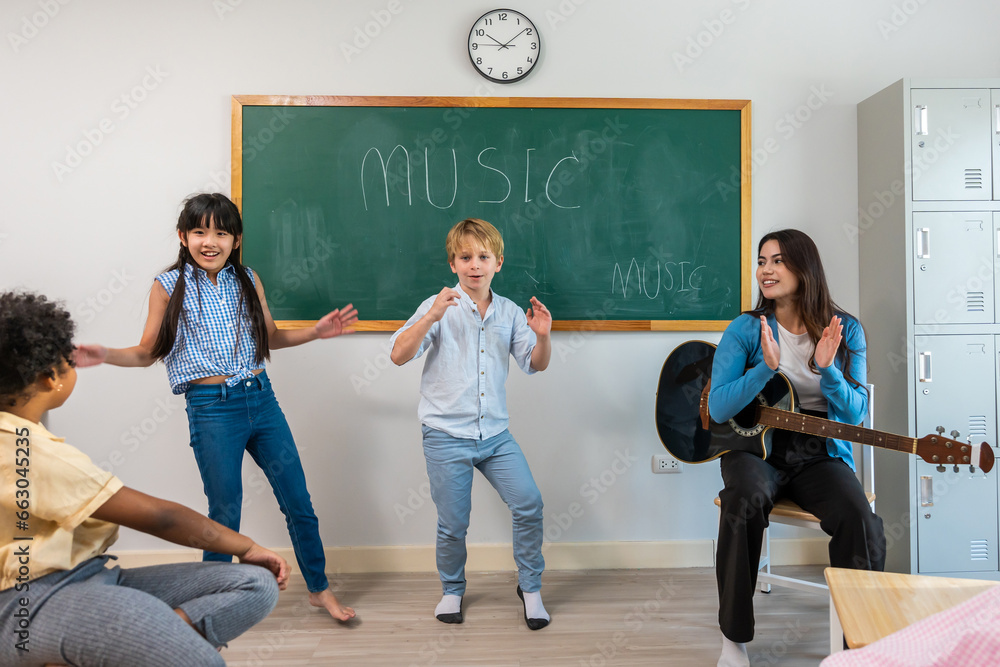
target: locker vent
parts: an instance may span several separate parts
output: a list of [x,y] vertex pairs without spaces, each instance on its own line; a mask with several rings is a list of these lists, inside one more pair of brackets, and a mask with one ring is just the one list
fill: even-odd
[[965,189],[982,189],[983,187],[982,169],[965,169]]
[[989,551],[988,540],[970,540],[970,557],[972,561],[985,561],[989,560]]
[[967,300],[967,312],[985,312],[985,297],[984,292],[980,291],[972,292],[974,291],[969,291],[966,296]]
[[984,415],[971,415],[969,418],[968,429],[967,433],[969,438],[972,439],[986,438],[987,430],[987,417]]

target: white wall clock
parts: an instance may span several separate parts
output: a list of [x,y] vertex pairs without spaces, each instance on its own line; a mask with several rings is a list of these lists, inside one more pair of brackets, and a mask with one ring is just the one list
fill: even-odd
[[490,80],[499,83],[512,83],[524,78],[537,64],[541,48],[540,36],[532,21],[518,11],[507,9],[495,9],[481,16],[473,25],[469,35],[468,46],[470,59],[479,73]]

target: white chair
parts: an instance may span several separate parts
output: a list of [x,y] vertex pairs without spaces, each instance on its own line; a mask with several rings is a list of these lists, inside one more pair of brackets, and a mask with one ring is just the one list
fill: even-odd
[[[829,590],[826,584],[775,574],[771,569],[770,529],[765,529],[759,566],[758,582],[762,593],[769,593],[772,585],[777,585],[817,594],[829,596]],[[822,532],[819,519],[790,500],[780,499],[774,506],[769,515],[769,522],[811,529]],[[870,504],[874,511],[874,456],[872,447],[855,444],[854,455],[857,471]],[[831,600],[830,605],[831,628],[830,629],[831,653],[843,650],[843,633]],[[864,427],[873,429],[874,399],[874,385],[868,383],[869,399],[868,412],[863,422]],[[720,506],[720,500],[716,497],[715,504]]]

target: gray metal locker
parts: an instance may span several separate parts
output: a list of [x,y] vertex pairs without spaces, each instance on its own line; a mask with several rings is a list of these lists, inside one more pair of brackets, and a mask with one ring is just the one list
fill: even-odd
[[[858,104],[858,233],[860,268],[860,316],[868,337],[869,380],[878,388],[875,422],[882,429],[921,438],[943,427],[997,448],[1000,335],[1000,78],[988,79],[902,79]],[[886,568],[891,571],[932,573],[1000,580],[1000,503],[998,499],[1000,465],[988,475],[963,469],[943,473],[916,457],[875,451],[877,508],[889,537]]]
[[913,200],[991,200],[993,176],[991,167],[992,153],[987,137],[991,134],[990,89],[912,89],[911,94],[912,115],[911,138],[912,163],[911,170]]
[[[970,471],[969,466],[947,466],[943,472],[921,460],[916,465],[916,488],[919,494],[917,523],[918,569],[919,573],[939,573],[993,571],[998,570],[997,473],[986,475],[980,470]],[[916,364],[916,419],[918,436],[934,433],[941,426],[947,438],[954,429],[961,441],[996,443],[996,399],[995,392],[997,361],[995,336],[990,335],[931,335],[914,337],[914,353]]]
[[968,467],[961,467],[958,473],[949,468],[944,472],[921,460],[917,465],[919,497],[918,534],[918,574],[958,574],[964,572],[995,572],[998,568],[997,540],[998,528],[995,521],[983,521],[982,517],[995,515],[997,510],[997,477],[993,474],[987,475],[980,471],[970,472]]
[[[993,285],[994,295],[994,304],[995,322],[1000,319],[1000,212],[994,211],[992,215],[993,255],[994,281]],[[998,380],[1000,380],[1000,375],[998,375]]]
[[914,248],[913,268],[914,322],[918,324],[939,324],[994,323],[996,292],[994,282],[996,264],[992,212],[913,212]]
[[991,91],[991,102],[992,148],[993,158],[992,162],[993,168],[993,200],[1000,200],[1000,90],[995,89]]
[[932,433],[940,426],[948,433],[957,429],[961,440],[971,437],[976,443],[986,440],[992,444],[996,444],[996,368],[994,335],[951,334],[914,336],[916,415],[917,437]]

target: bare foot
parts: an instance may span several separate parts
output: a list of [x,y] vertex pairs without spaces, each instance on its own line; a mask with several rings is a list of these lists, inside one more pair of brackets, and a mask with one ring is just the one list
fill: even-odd
[[340,604],[330,589],[330,587],[318,593],[309,593],[309,601],[312,606],[325,608],[333,618],[339,621],[347,621],[355,617],[356,614],[354,609]]

